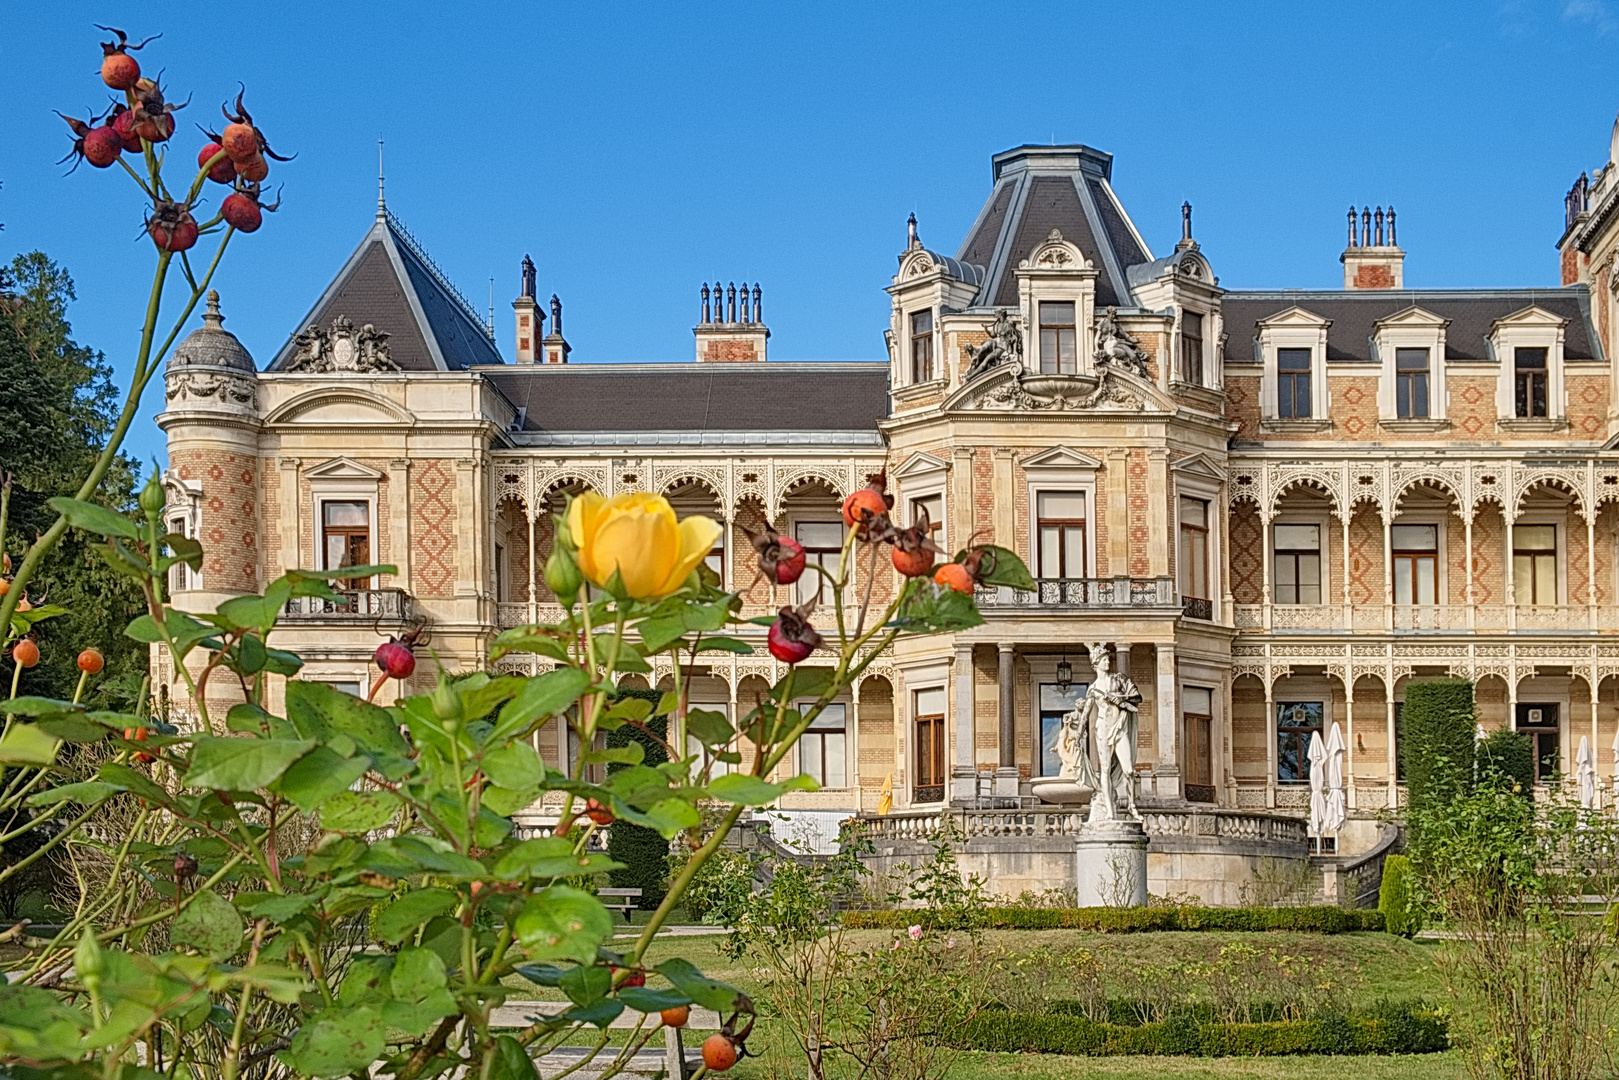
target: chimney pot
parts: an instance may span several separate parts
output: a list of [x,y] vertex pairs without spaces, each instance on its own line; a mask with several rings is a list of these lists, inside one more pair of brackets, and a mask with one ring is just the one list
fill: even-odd
[[1391,204],[1388,208],[1386,217],[1388,233],[1388,246],[1398,246],[1395,233],[1395,209]]
[[736,290],[735,284],[733,281],[729,286],[727,296],[727,316],[726,321],[731,324],[735,324],[737,321]]
[[708,284],[704,282],[701,287],[701,315],[700,322],[706,324],[710,322],[710,292]]
[[740,294],[741,302],[740,306],[741,310],[741,323],[746,324],[751,323],[749,301],[748,284],[744,281],[741,287]]
[[753,314],[755,323],[762,323],[762,292],[758,283],[755,283],[753,290]]
[[1189,201],[1183,201],[1182,212],[1183,235],[1182,239],[1189,242],[1192,238],[1192,208]]
[[908,217],[907,228],[907,250],[913,249],[921,246],[918,232],[916,215],[912,212]]

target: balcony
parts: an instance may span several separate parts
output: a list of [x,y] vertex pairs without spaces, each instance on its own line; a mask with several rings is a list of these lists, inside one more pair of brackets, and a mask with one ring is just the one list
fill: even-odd
[[1502,605],[1498,604],[1412,605],[1361,604],[1283,605],[1235,604],[1234,623],[1239,630],[1268,630],[1281,633],[1302,632],[1391,632],[1405,634],[1475,632],[1583,633],[1619,631],[1619,608],[1612,605]]
[[981,586],[975,590],[975,598],[981,610],[1072,610],[1180,608],[1172,580],[1168,575],[1151,578],[1115,577],[1111,578],[1039,579],[1034,590],[1019,590],[1004,586]]
[[340,590],[335,600],[318,597],[295,597],[289,600],[283,609],[282,618],[285,623],[370,625],[379,623],[402,624],[414,620],[413,599],[405,590],[396,588]]

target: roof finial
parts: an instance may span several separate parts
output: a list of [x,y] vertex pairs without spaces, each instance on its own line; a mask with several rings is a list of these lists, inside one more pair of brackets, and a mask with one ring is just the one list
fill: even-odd
[[916,215],[913,211],[909,216],[907,226],[907,250],[913,249],[921,246],[918,232]]
[[202,320],[209,329],[221,330],[224,319],[219,309],[219,295],[217,290],[209,289],[206,298],[206,309]]
[[1183,201],[1182,212],[1183,240],[1188,241],[1192,239],[1192,209],[1189,201]]
[[495,314],[494,297],[494,285],[495,279],[492,274],[489,279],[489,311],[487,325],[488,336],[493,339],[495,335],[495,331],[494,318]]
[[384,188],[385,181],[384,160],[384,142],[380,135],[378,142],[379,156],[379,186],[377,216],[379,220],[386,217],[385,195]]

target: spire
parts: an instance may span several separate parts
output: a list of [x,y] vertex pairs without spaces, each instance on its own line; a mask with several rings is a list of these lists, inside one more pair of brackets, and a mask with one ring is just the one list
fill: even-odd
[[385,200],[384,140],[379,136],[378,144],[379,158],[379,182],[377,212],[378,221],[385,219],[387,215]]
[[203,318],[204,323],[207,328],[215,330],[221,330],[224,319],[219,309],[219,292],[211,288],[206,295],[206,308]]

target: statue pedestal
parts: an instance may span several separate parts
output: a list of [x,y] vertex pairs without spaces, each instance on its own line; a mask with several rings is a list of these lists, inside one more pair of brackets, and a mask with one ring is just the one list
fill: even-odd
[[1075,879],[1078,906],[1143,907],[1147,902],[1147,857],[1148,839],[1141,824],[1132,820],[1086,823],[1076,841]]

